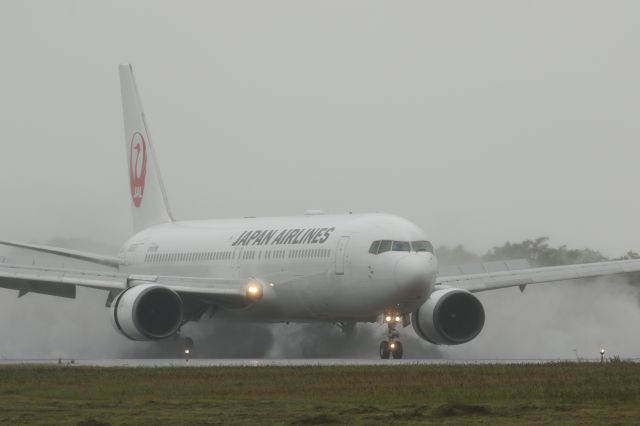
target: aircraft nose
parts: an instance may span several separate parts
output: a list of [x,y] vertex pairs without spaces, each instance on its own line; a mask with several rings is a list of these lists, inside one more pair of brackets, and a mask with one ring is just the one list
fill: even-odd
[[395,278],[396,284],[404,297],[410,299],[419,298],[425,295],[429,290],[434,280],[436,271],[433,257],[430,253],[425,255],[419,254],[410,254],[399,259],[396,264],[395,271]]

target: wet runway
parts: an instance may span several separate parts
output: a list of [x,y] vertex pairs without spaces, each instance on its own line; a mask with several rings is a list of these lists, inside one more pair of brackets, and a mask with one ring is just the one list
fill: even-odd
[[[486,359],[464,360],[429,359],[412,359],[392,360],[370,359],[192,359],[188,360],[184,359],[38,359],[0,359],[0,365],[54,365],[112,367],[269,367],[348,366],[390,366],[413,365],[457,365],[480,364],[532,364],[567,362],[600,362],[600,359],[577,359]],[[625,359],[625,361],[640,362],[640,359]]]

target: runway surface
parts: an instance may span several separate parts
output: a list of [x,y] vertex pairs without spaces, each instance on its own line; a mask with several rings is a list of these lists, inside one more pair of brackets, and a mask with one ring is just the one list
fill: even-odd
[[[343,366],[384,366],[453,364],[454,365],[481,364],[518,364],[572,362],[600,362],[600,359],[489,359],[463,360],[423,359],[384,360],[378,359],[192,359],[188,360],[182,359],[89,359],[0,359],[0,365],[54,365],[112,367],[268,367]],[[625,361],[640,362],[640,359],[625,359]]]

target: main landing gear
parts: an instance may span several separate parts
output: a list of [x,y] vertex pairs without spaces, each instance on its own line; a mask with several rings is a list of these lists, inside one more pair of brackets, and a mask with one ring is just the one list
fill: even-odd
[[190,359],[193,355],[194,341],[189,337],[185,337],[183,341],[184,351],[184,357],[186,362],[188,363]]
[[389,359],[391,356],[394,359],[401,359],[403,355],[403,350],[402,343],[398,340],[394,340],[392,341],[382,341],[380,344],[380,355],[381,359]]
[[399,339],[400,334],[396,327],[398,324],[402,325],[403,321],[403,316],[385,315],[384,320],[388,328],[387,337],[388,335],[388,340],[381,342],[379,348],[381,359],[388,359],[391,357],[394,359],[402,359],[403,355],[403,346]]

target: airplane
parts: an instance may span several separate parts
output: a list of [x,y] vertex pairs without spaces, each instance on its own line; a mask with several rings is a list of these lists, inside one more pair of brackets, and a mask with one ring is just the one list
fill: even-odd
[[444,276],[438,274],[438,265],[432,242],[422,229],[404,218],[383,213],[331,215],[312,210],[301,216],[184,221],[175,220],[171,211],[131,65],[123,64],[119,68],[134,233],[113,256],[49,246],[0,240],[3,245],[75,259],[108,268],[85,269],[4,263],[0,264],[0,288],[18,290],[18,297],[33,293],[75,299],[77,286],[106,291],[106,303],[113,326],[123,337],[138,341],[153,341],[177,337],[185,323],[198,321],[206,316],[231,320],[269,323],[288,322],[331,322],[346,328],[360,322],[385,324],[386,336],[379,346],[379,357],[399,359],[404,356],[400,330],[411,325],[419,337],[435,345],[458,345],[471,341],[483,330],[486,311],[474,293],[518,286],[522,291],[528,285],[640,271],[640,259]]

